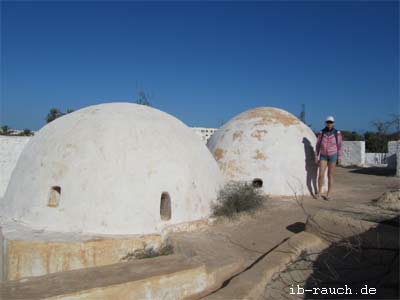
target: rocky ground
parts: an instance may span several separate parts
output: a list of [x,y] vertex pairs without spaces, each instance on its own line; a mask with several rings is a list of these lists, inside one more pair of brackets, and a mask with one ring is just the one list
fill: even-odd
[[[202,232],[190,233],[190,240],[196,240],[198,235],[199,239],[205,241],[214,236],[223,237],[230,246],[223,249],[215,248],[207,254],[219,256],[224,252],[234,248],[246,260],[247,269],[254,267],[258,259],[266,256],[271,251],[295,234],[303,231],[308,216],[314,214],[320,210],[327,210],[365,220],[381,222],[387,219],[398,223],[398,213],[381,209],[374,204],[373,200],[377,199],[386,191],[399,188],[399,178],[394,177],[391,171],[381,168],[337,168],[335,176],[335,188],[332,201],[317,200],[309,196],[305,197],[299,196],[295,200],[294,197],[285,198],[273,197],[269,199],[264,208],[253,215],[242,216],[235,220],[220,221]],[[203,299],[224,299],[223,289],[233,283],[229,280],[217,291]],[[240,280],[236,280],[237,289],[240,290]],[[240,274],[232,274],[232,278],[239,278]],[[207,247],[205,242],[204,246],[199,244],[196,248]]]

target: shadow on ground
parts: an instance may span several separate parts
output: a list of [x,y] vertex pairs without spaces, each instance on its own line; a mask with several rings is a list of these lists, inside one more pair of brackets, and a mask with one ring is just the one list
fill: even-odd
[[301,232],[305,230],[305,223],[301,222],[297,222],[287,226],[286,229],[294,233],[296,233],[296,234]]
[[279,273],[266,287],[264,297],[266,299],[399,299],[399,226],[385,226],[390,227],[389,231],[380,229],[386,225],[379,225],[361,234],[332,243],[330,247],[321,252],[316,253],[306,252],[302,253],[294,262],[289,265],[285,271]]
[[393,176],[396,174],[396,170],[387,168],[385,167],[368,167],[364,168],[357,168],[349,172],[353,173],[369,175],[384,176]]

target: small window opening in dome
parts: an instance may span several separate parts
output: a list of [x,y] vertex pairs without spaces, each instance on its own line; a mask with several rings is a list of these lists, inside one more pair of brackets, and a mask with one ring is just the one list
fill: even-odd
[[168,192],[164,192],[161,194],[160,209],[160,213],[161,219],[166,221],[171,219],[171,201],[170,196]]
[[263,186],[263,182],[262,179],[258,178],[255,178],[252,182],[252,186],[255,188],[261,188]]
[[48,202],[47,206],[50,207],[58,207],[60,201],[61,191],[61,187],[59,186],[52,186],[50,190]]

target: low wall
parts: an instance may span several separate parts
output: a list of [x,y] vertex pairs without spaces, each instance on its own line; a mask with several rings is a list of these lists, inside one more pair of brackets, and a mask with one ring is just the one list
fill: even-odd
[[[143,250],[149,247],[153,249],[158,249],[163,246],[164,242],[163,238],[159,235],[148,235],[146,236],[129,236],[123,237],[116,236],[104,237],[95,237],[89,240],[70,240],[52,241],[42,240],[13,240],[3,236],[3,251],[1,259],[3,264],[3,280],[17,280],[23,278],[39,276],[58,272],[102,266],[129,261],[136,250]],[[62,233],[57,233],[58,238],[62,240]]]
[[396,153],[397,158],[396,161],[397,159],[396,172],[396,176],[399,177],[400,177],[400,149],[397,149],[397,155]]
[[383,165],[387,164],[387,153],[365,153],[365,164],[368,165]]
[[5,192],[13,170],[14,170],[15,166],[20,155],[25,146],[31,137],[21,136],[0,136],[0,197],[4,197],[3,196]]
[[365,142],[363,141],[343,141],[342,144],[342,162],[341,162],[343,166],[350,166],[354,165],[361,166],[365,163]]
[[388,168],[392,169],[396,169],[397,160],[397,156],[396,154],[397,152],[400,148],[400,141],[391,141],[389,142],[388,143],[388,153],[387,160]]

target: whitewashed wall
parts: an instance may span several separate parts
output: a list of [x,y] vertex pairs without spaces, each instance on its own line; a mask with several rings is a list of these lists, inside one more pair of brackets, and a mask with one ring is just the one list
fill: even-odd
[[342,146],[342,162],[341,162],[343,166],[350,166],[354,165],[361,166],[365,163],[365,142],[363,141],[343,141]]
[[25,146],[31,137],[21,136],[0,136],[0,197],[3,197],[9,181],[11,174],[22,151]]
[[396,169],[396,159],[397,155],[396,154],[400,148],[400,141],[392,141],[388,142],[388,155],[387,160],[388,168],[392,169]]
[[400,148],[397,149],[396,158],[397,156],[396,161],[396,176],[399,177],[400,177]]
[[387,153],[365,153],[365,164],[368,165],[373,165],[378,166],[387,164]]

